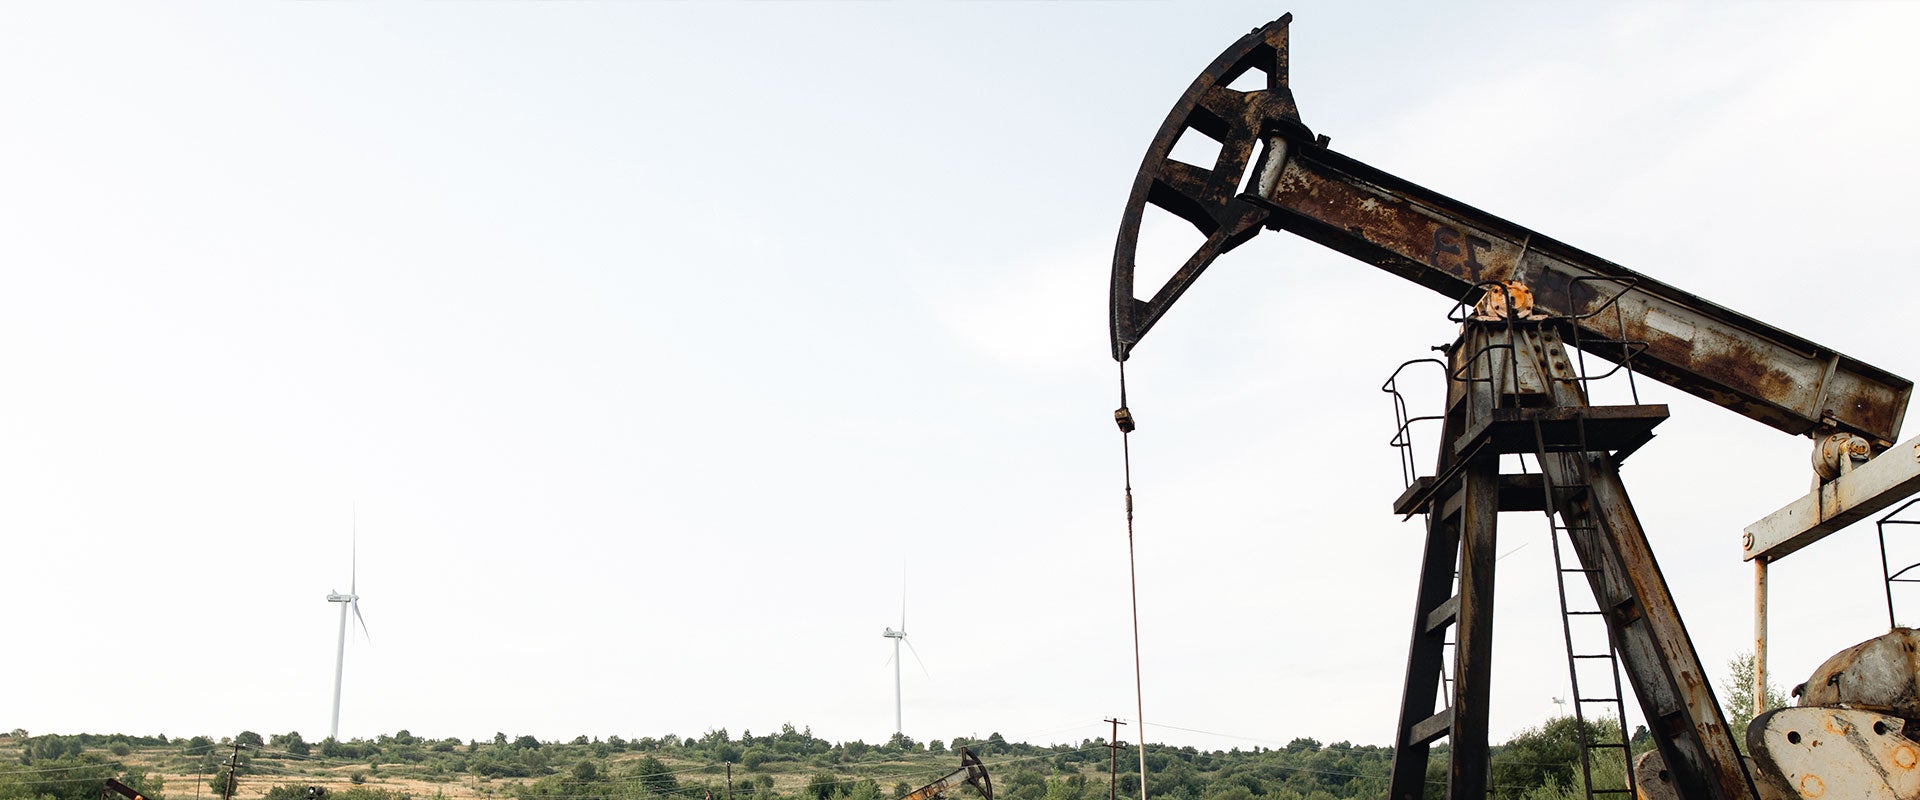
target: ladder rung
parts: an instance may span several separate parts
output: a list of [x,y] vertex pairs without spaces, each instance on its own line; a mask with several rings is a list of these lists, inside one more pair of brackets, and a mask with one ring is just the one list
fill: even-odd
[[1456,622],[1458,617],[1461,600],[1460,595],[1456,594],[1445,601],[1428,614],[1426,620],[1426,633],[1430,634]]
[[1604,742],[1596,742],[1585,745],[1590,749],[1596,748],[1623,749],[1628,746],[1622,743]]
[[1598,610],[1571,610],[1564,613],[1570,616],[1604,615],[1606,612]]
[[1412,725],[1406,733],[1405,742],[1406,746],[1415,746],[1433,741],[1448,733],[1452,725],[1453,711],[1449,708]]
[[1611,697],[1607,698],[1577,698],[1575,702],[1582,703],[1616,703],[1620,702],[1620,698],[1616,697]]
[[1610,652],[1606,654],[1583,654],[1575,655],[1572,657],[1579,659],[1609,659],[1614,657]]

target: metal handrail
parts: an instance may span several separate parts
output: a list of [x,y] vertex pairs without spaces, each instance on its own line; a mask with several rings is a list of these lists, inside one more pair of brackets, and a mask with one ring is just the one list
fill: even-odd
[[1900,577],[1920,567],[1920,561],[1909,565],[1896,572],[1891,570],[1886,543],[1887,525],[1920,525],[1920,519],[1898,519],[1899,515],[1916,505],[1920,505],[1920,496],[1907,501],[1881,517],[1876,523],[1883,571],[1883,577],[1890,629],[1899,627],[1895,612],[1893,593],[1893,584],[1898,582],[1913,583],[1920,583],[1920,578],[1906,578]]

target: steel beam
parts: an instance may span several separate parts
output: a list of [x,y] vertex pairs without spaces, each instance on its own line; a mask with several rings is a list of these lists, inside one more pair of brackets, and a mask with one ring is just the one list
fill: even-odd
[[[1137,175],[1116,248],[1112,277],[1110,319],[1114,358],[1123,359],[1212,261],[1267,228],[1284,229],[1456,299],[1472,299],[1480,282],[1510,278],[1532,286],[1542,312],[1575,318],[1575,347],[1615,362],[1630,355],[1637,371],[1791,434],[1845,431],[1868,438],[1877,451],[1897,441],[1912,382],[1334,152],[1302,123],[1287,81],[1288,17],[1243,36],[1196,79],[1162,125]],[[1181,217],[1206,238],[1164,286],[1135,287],[1134,262],[1143,215],[1149,205]],[[1204,136],[1222,144],[1217,161],[1206,168],[1171,160],[1172,148],[1184,136]],[[1227,87],[1252,71],[1265,75],[1264,89],[1242,92]],[[1604,314],[1584,316],[1612,302]]]
[[1915,437],[1887,450],[1747,527],[1743,539],[1743,559],[1777,560],[1896,503],[1920,491],[1920,437]]

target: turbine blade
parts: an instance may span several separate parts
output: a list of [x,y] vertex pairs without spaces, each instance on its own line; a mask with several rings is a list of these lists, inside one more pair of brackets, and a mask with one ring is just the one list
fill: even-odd
[[357,599],[351,601],[351,604],[354,616],[358,623],[366,639],[370,644],[370,632],[364,622]]
[[906,644],[909,651],[913,656],[921,668],[924,676],[930,679],[930,675],[924,663],[918,655],[916,650],[909,639],[904,637],[900,640]]
[[[350,594],[357,596],[357,502],[352,511],[352,543],[350,569]],[[358,613],[356,604],[356,614]]]
[[903,577],[902,595],[901,600],[901,632],[903,633],[907,630],[906,623],[906,596],[907,588]]

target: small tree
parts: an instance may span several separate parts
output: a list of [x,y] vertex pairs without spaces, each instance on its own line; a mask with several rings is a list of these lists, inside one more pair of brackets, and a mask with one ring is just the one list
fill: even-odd
[[825,772],[817,772],[810,775],[803,797],[813,800],[832,800],[838,788],[838,782],[833,774]]
[[637,778],[646,789],[654,794],[664,796],[673,793],[678,786],[678,780],[660,760],[648,754],[635,762]]
[[1764,709],[1755,709],[1755,687],[1756,659],[1754,653],[1746,652],[1730,660],[1728,664],[1729,680],[1722,687],[1725,696],[1724,708],[1728,723],[1743,751],[1745,747],[1745,732],[1752,719],[1762,710],[1768,710],[1789,705],[1789,698],[1770,681],[1766,687]]
[[[1494,797],[1519,798],[1530,790],[1544,786],[1581,788],[1581,745],[1583,738],[1590,742],[1618,742],[1620,735],[1618,723],[1610,717],[1591,720],[1583,726],[1572,716],[1553,718],[1540,727],[1524,730],[1506,743],[1491,759],[1490,782],[1495,785]],[[1596,786],[1609,789],[1624,786],[1624,762],[1618,750],[1589,750]]]

